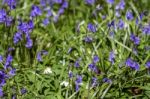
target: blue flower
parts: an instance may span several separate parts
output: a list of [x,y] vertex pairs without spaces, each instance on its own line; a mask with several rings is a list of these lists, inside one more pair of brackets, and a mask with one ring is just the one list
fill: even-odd
[[91,43],[93,40],[93,38],[89,36],[88,36],[84,38],[84,41],[88,43]]
[[130,36],[130,40],[134,42],[135,45],[138,45],[140,42],[140,38],[135,36],[136,35],[132,34]]
[[29,36],[28,38],[27,36],[26,41],[25,47],[30,49],[31,47],[32,49],[33,43],[32,38],[31,40]]
[[13,40],[14,44],[16,44],[20,41],[22,40],[22,33],[21,32],[18,32],[14,35]]
[[93,87],[97,86],[98,82],[96,81],[99,80],[95,77],[92,77],[92,87]]
[[4,67],[6,70],[9,66],[10,67],[12,60],[13,62],[13,57],[9,54],[6,59],[6,61]]
[[148,68],[150,68],[150,61],[149,61],[144,65]]
[[79,67],[80,66],[79,61],[78,59],[74,64],[75,67]]
[[27,94],[27,90],[24,88],[21,89],[21,93],[23,96],[26,92]]
[[61,7],[64,8],[68,8],[68,2],[66,1],[64,1]]
[[99,60],[99,58],[96,54],[93,58],[93,63],[95,63],[96,64]]
[[119,29],[123,29],[124,27],[124,23],[122,19],[120,19],[118,23],[118,25]]
[[150,25],[147,25],[143,27],[142,30],[143,34],[150,35]]
[[103,78],[103,82],[108,83],[112,83],[112,80],[108,78]]
[[85,3],[89,5],[93,5],[95,2],[95,0],[85,0]]
[[109,55],[109,60],[113,65],[114,63],[115,55],[114,51],[111,51]]
[[115,9],[118,10],[124,10],[125,6],[125,4],[124,0],[122,0],[117,4]]
[[138,71],[140,67],[138,63],[134,61],[130,58],[128,58],[125,63],[125,64],[133,69],[134,69]]
[[16,0],[4,0],[4,4],[5,2],[10,8],[12,10],[16,8],[16,3],[17,5]]
[[78,90],[79,92],[79,87],[81,86],[79,86],[82,82],[82,76],[78,75],[77,75],[75,83],[76,88],[75,88],[77,93]]
[[91,23],[90,22],[87,26],[87,27],[90,32],[94,32],[93,33],[97,31],[96,28],[96,26]]
[[54,3],[61,4],[62,2],[62,0],[53,0]]
[[3,57],[4,56],[0,55],[0,63],[3,62]]
[[39,62],[40,62],[44,61],[42,59],[42,55],[47,55],[49,53],[47,51],[43,50],[41,52],[40,50],[37,54],[37,57],[36,57]]
[[4,96],[3,95],[3,91],[1,86],[0,88],[0,97]]
[[5,71],[0,70],[0,87],[4,86],[5,85],[7,76],[4,72]]
[[42,6],[46,6],[46,0],[40,0],[40,5]]
[[10,68],[9,74],[10,76],[14,76],[16,72],[16,69],[14,68]]
[[58,12],[58,15],[60,15],[64,13],[64,8],[60,8]]
[[42,15],[42,11],[41,10],[38,6],[34,5],[33,4],[32,9],[30,15],[32,17],[34,17]]
[[107,0],[105,1],[109,4],[114,4],[114,0]]
[[6,18],[7,15],[5,10],[4,9],[0,9],[0,23],[1,23],[5,22]]
[[71,72],[70,70],[68,76],[69,74],[69,78],[72,78],[73,76],[72,70]]
[[44,26],[46,26],[50,23],[48,18],[44,19],[43,22]]
[[130,21],[133,20],[134,16],[133,18],[133,13],[131,11],[127,11],[126,14],[127,21],[128,20]]

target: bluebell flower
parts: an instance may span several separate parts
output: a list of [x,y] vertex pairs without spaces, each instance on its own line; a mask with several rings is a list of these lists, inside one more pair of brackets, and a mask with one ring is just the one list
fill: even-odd
[[4,69],[8,69],[6,68],[10,67],[12,60],[13,62],[13,57],[9,54],[6,59],[4,66]]
[[4,96],[3,95],[3,90],[1,86],[0,88],[0,97]]
[[7,14],[6,13],[5,9],[0,9],[0,23],[4,23],[6,19]]
[[60,4],[64,1],[61,0],[53,0],[54,3]]
[[71,77],[72,79],[73,75],[72,70],[71,72],[70,70],[68,74],[70,79]]
[[102,15],[102,20],[105,20],[106,19],[106,15]]
[[99,58],[96,54],[93,58],[93,63],[95,63],[96,64],[99,60]]
[[130,36],[130,40],[134,42],[135,45],[138,45],[140,42],[140,38],[135,36],[136,35],[132,34]]
[[125,4],[124,0],[122,0],[117,4],[115,9],[118,10],[124,10],[125,6]]
[[28,36],[26,39],[26,42],[25,47],[30,49],[31,47],[32,49],[33,43],[32,38],[31,40]]
[[94,63],[92,63],[88,65],[88,68],[92,71],[94,71],[95,67],[96,67]]
[[93,38],[89,36],[86,36],[84,39],[85,42],[90,43],[93,41]]
[[23,96],[26,92],[27,94],[27,90],[24,88],[21,89],[21,93]]
[[120,19],[117,26],[118,26],[119,29],[123,29],[124,27],[124,23],[122,19]]
[[133,13],[131,11],[127,11],[126,14],[127,21],[128,20],[130,21],[133,20],[134,16],[133,18]]
[[39,62],[40,62],[44,61],[42,59],[42,55],[47,55],[49,53],[45,50],[41,50],[43,51],[39,51],[37,54],[37,57],[36,57]]
[[105,83],[112,83],[112,80],[108,78],[103,78],[102,82],[103,81]]
[[7,76],[4,71],[0,70],[0,87],[4,86],[6,84],[6,80]]
[[120,17],[121,16],[119,11],[116,11],[115,14],[116,17]]
[[125,63],[126,65],[127,66],[138,71],[140,67],[138,63],[134,61],[130,58],[128,58]]
[[150,68],[150,61],[149,61],[144,65],[148,68]]
[[78,59],[77,61],[75,61],[74,65],[75,67],[79,67],[80,66],[79,61]]
[[96,26],[91,23],[88,23],[87,28],[90,32],[94,32],[93,33],[97,31],[96,28]]
[[52,14],[51,10],[48,10],[46,16],[48,17],[52,16]]
[[33,20],[29,20],[27,25],[28,27],[28,29],[33,29],[34,28],[34,24]]
[[0,55],[0,63],[3,62],[3,57],[4,56]]
[[66,1],[64,1],[61,7],[64,8],[68,8],[68,2]]
[[95,0],[85,0],[85,3],[89,5],[93,5],[95,2]]
[[150,35],[150,25],[147,25],[143,27],[142,30],[143,34]]
[[93,87],[97,86],[98,82],[96,81],[99,80],[95,77],[92,77],[92,87]]
[[114,64],[115,56],[115,55],[114,51],[111,51],[109,55],[109,61],[113,64]]
[[38,6],[34,5],[33,4],[32,9],[30,15],[32,17],[34,17],[42,15],[42,11],[41,10]]
[[43,22],[44,26],[46,26],[50,23],[48,18],[44,19]]
[[106,0],[107,3],[112,5],[112,3],[113,5],[115,1],[113,0]]
[[79,92],[79,87],[81,86],[79,86],[82,82],[82,76],[78,75],[77,75],[75,83],[76,88],[75,88],[77,93],[78,90]]
[[11,26],[12,22],[13,22],[13,18],[11,16],[7,16],[5,22],[7,27]]
[[14,76],[16,72],[16,69],[14,68],[10,68],[10,70],[8,74],[11,76]]
[[64,8],[60,8],[58,11],[58,15],[60,15],[64,13]]
[[21,32],[17,32],[17,34],[16,32],[13,38],[14,45],[15,44],[16,44],[20,41],[22,40],[22,33]]
[[4,3],[5,3],[9,6],[10,10],[12,10],[16,8],[16,4],[17,4],[16,0],[4,0],[3,4]]
[[112,21],[108,23],[108,27],[110,28],[113,27],[114,29],[115,25],[115,20],[112,20]]
[[40,0],[40,5],[42,6],[46,6],[46,0]]

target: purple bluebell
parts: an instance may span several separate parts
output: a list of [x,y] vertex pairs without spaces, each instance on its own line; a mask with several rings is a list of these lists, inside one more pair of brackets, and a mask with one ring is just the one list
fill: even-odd
[[38,6],[34,5],[33,4],[32,9],[30,15],[32,17],[34,17],[42,15],[42,11],[41,10]]
[[89,36],[86,36],[84,39],[85,42],[90,43],[93,41],[93,38]]
[[106,15],[102,15],[101,19],[102,17],[102,20],[104,20],[106,19]]
[[54,3],[61,4],[63,1],[64,0],[53,0]]
[[109,59],[108,60],[112,63],[110,64],[114,64],[115,56],[114,50],[113,52],[112,50],[109,54]]
[[60,15],[64,13],[64,8],[60,8],[58,11],[58,15]]
[[39,51],[37,54],[37,58],[36,56],[38,62],[42,62],[43,60],[42,59],[42,55],[47,55],[49,53],[45,50],[41,50],[43,51]]
[[94,32],[93,33],[97,31],[96,28],[97,27],[93,24],[92,23],[88,23],[87,28],[90,32]]
[[133,13],[131,11],[127,11],[126,14],[126,19],[130,21],[133,20],[134,16],[133,18]]
[[108,27],[110,28],[113,27],[114,29],[115,25],[115,20],[112,20],[112,21],[108,23]]
[[121,16],[120,11],[117,10],[115,13],[116,18],[117,17],[120,17]]
[[16,44],[20,41],[22,40],[22,33],[21,32],[17,32],[17,34],[16,32],[13,38],[14,45],[15,44]]
[[21,89],[21,94],[23,95],[27,93],[27,90],[24,88]]
[[48,17],[52,16],[52,14],[51,10],[48,10],[46,16]]
[[9,6],[10,10],[12,10],[16,8],[16,4],[17,4],[16,0],[4,0],[3,4],[4,3],[5,3]]
[[28,24],[28,29],[33,29],[34,28],[34,24],[33,20],[29,20],[27,26]]
[[75,82],[76,89],[75,87],[77,93],[78,90],[79,92],[80,85],[82,82],[82,76],[78,75],[77,76]]
[[97,86],[98,82],[96,81],[99,80],[95,77],[92,77],[92,87],[93,87]]
[[114,36],[114,32],[112,31],[111,30],[109,34],[112,39]]
[[70,79],[71,77],[72,79],[73,75],[72,70],[71,72],[70,70],[68,74]]
[[132,34],[130,36],[130,40],[134,42],[135,45],[139,45],[140,41],[140,38],[135,36],[136,35]]
[[4,71],[0,70],[0,87],[4,86],[5,85],[7,76]]
[[32,49],[33,43],[33,42],[31,38],[29,36],[28,38],[27,36],[26,41],[25,47],[30,49],[31,47]]
[[0,97],[3,97],[3,90],[1,86],[0,89]]
[[112,83],[112,80],[108,78],[103,78],[102,82],[103,81],[105,83]]
[[109,4],[114,4],[115,1],[113,0],[107,0],[105,1]]
[[9,54],[6,59],[4,66],[4,69],[8,69],[6,68],[10,67],[12,60],[13,62],[13,57]]
[[12,25],[13,19],[11,16],[7,16],[5,22],[7,27],[8,27]]
[[68,8],[68,2],[66,1],[64,1],[61,7],[64,8]]
[[3,57],[4,56],[0,55],[0,63],[3,62]]
[[149,61],[144,65],[148,68],[150,68],[150,61]]
[[131,59],[132,58],[128,58],[125,63],[126,65],[127,66],[132,68],[133,69],[137,70],[137,72],[140,68],[139,64]]
[[123,29],[124,27],[124,23],[122,19],[120,19],[117,25],[119,29]]
[[75,67],[80,67],[80,66],[79,62],[81,61],[77,60],[76,60],[74,64]]
[[92,71],[94,71],[95,66],[96,67],[94,63],[92,63],[88,65],[88,68]]
[[46,17],[43,21],[43,25],[46,26],[50,23],[49,19],[47,18]]
[[11,76],[14,76],[16,73],[16,69],[14,68],[10,68],[10,70],[8,74]]
[[125,6],[125,4],[124,0],[122,0],[117,4],[115,9],[118,10],[124,10]]
[[142,30],[143,34],[150,35],[150,25],[147,25],[143,27]]
[[95,2],[95,0],[85,0],[85,3],[89,5],[93,5]]
[[93,58],[93,63],[97,64],[95,63],[99,62],[99,58],[96,54]]
[[46,0],[40,0],[40,5],[42,6],[46,6]]
[[0,23],[4,23],[6,19],[7,14],[6,13],[5,9],[0,9]]

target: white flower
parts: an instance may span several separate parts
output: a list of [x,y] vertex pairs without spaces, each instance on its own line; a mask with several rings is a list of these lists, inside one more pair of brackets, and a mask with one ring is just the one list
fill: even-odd
[[60,85],[64,85],[66,88],[69,84],[69,82],[65,81],[64,81],[60,83]]
[[49,67],[48,67],[44,70],[44,74],[51,74],[52,72],[51,68]]

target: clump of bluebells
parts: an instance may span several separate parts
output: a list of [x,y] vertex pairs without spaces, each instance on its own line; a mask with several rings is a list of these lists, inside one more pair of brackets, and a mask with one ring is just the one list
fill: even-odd
[[[98,99],[101,98],[123,98],[143,96],[143,99],[148,90],[143,88],[149,86],[149,72],[150,68],[149,49],[149,39],[150,31],[149,14],[146,15],[144,11],[138,10],[138,3],[142,3],[142,1],[133,0],[129,2],[125,0],[105,0],[101,2],[97,0],[46,0],[30,1],[28,5],[28,1],[7,0],[2,0],[0,10],[0,98],[8,98],[12,99],[21,98],[56,98],[55,96],[66,99],[77,98],[89,98],[93,97]],[[61,86],[62,82],[67,84],[65,86]],[[76,29],[75,27],[75,23],[79,23]],[[140,90],[139,92],[135,92],[133,89]],[[135,89],[134,86],[140,86]],[[138,11],[135,11],[136,7]]]

